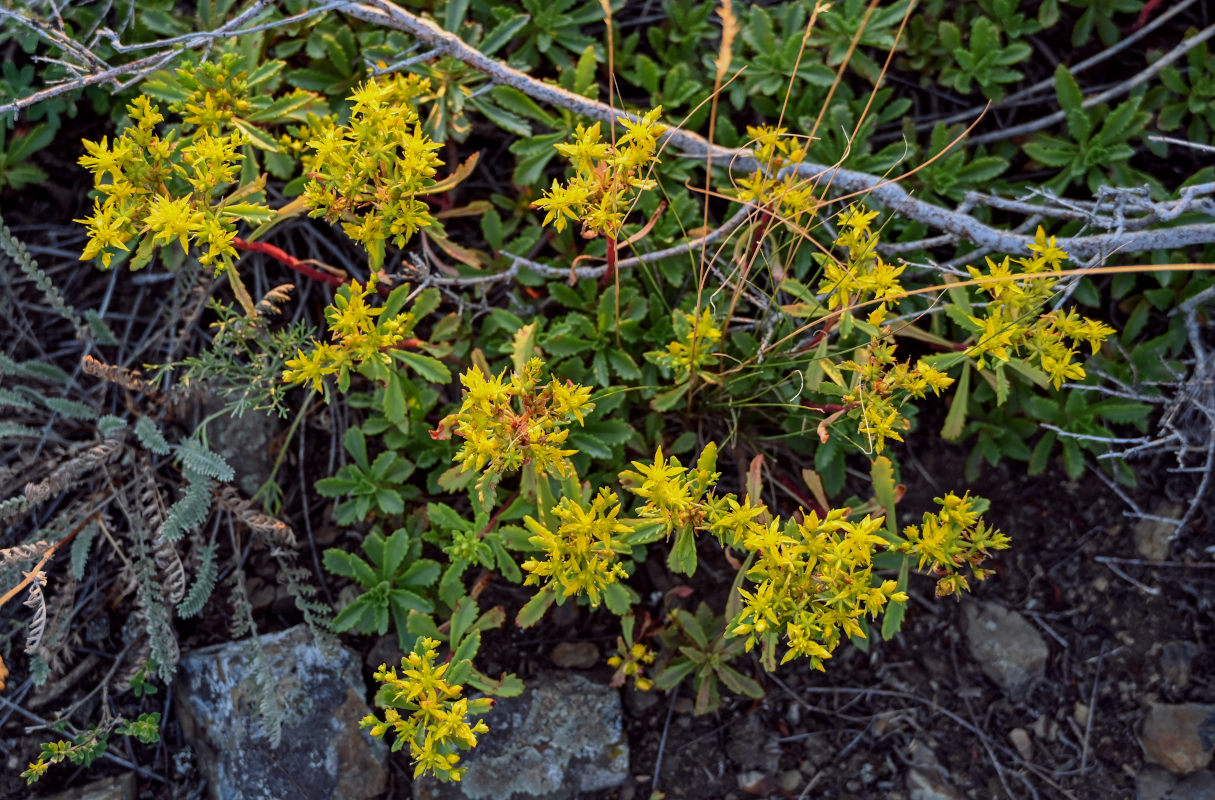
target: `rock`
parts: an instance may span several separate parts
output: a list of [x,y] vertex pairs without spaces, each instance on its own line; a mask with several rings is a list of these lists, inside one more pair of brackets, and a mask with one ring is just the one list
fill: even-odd
[[[273,468],[275,455],[271,447],[272,442],[282,429],[282,421],[274,415],[248,409],[242,416],[221,415],[207,429],[211,449],[221,455],[234,470],[237,484],[246,497],[252,497],[269,478]],[[217,399],[206,404],[209,414],[224,410],[223,400]]]
[[1192,666],[1199,652],[1198,646],[1192,642],[1184,641],[1173,641],[1164,645],[1161,654],[1161,668],[1166,679],[1175,689],[1182,689],[1189,684]]
[[43,800],[136,800],[138,794],[135,773],[129,772],[122,775],[108,778],[70,789],[42,799]]
[[736,778],[739,789],[751,795],[767,795],[770,790],[770,785],[766,776],[763,772],[757,771],[747,771],[737,775]]
[[768,775],[776,774],[779,769],[781,749],[771,732],[767,729],[757,714],[746,714],[731,723],[726,736],[726,753],[741,770],[758,770]]
[[1133,537],[1136,550],[1141,557],[1148,560],[1159,561],[1167,560],[1171,543],[1177,532],[1177,525],[1172,522],[1165,522],[1161,519],[1179,519],[1185,510],[1183,505],[1163,499],[1152,508],[1151,515],[1160,519],[1141,518],[1133,527]]
[[1137,800],[1166,800],[1177,781],[1176,777],[1163,768],[1153,765],[1146,765],[1136,776],[1136,794]]
[[778,777],[778,784],[782,791],[791,793],[794,792],[801,786],[803,778],[801,771],[797,769],[783,771]]
[[1155,703],[1151,705],[1144,720],[1141,735],[1141,742],[1148,759],[1163,766],[1171,772],[1183,774],[1205,769],[1211,762],[1215,744],[1215,705],[1189,704],[1175,705]]
[[1033,752],[1031,739],[1028,732],[1023,728],[1018,727],[1012,729],[1008,735],[1009,740],[1022,758],[1029,762]]
[[1215,774],[1210,771],[1204,770],[1196,773],[1179,782],[1166,796],[1167,800],[1210,800],[1215,797]]
[[990,679],[1003,689],[1015,700],[1023,699],[1030,686],[1044,675],[1049,652],[1046,642],[1034,627],[1019,614],[992,603],[981,604],[971,601],[964,605],[966,636],[970,653]]
[[631,682],[624,688],[624,700],[630,711],[635,715],[640,716],[656,705],[662,697],[661,693],[655,690],[643,691],[637,689]]
[[908,747],[908,761],[912,765],[906,776],[906,785],[909,795],[909,800],[961,800],[962,795],[948,782],[946,771],[941,767],[934,751],[921,740],[913,740]]
[[1083,728],[1087,727],[1090,715],[1090,711],[1087,705],[1078,701],[1074,703],[1073,712],[1073,718],[1077,725]]
[[491,712],[484,717],[490,732],[480,735],[477,748],[462,754],[461,764],[469,767],[461,782],[444,784],[428,777],[413,782],[413,800],[562,800],[621,786],[629,777],[629,748],[623,730],[623,716],[619,691],[570,673],[552,673],[529,680],[527,689],[520,697],[499,699]]
[[588,669],[597,665],[600,660],[600,652],[598,647],[590,642],[562,642],[554,647],[550,654],[550,658],[555,665],[564,669]]
[[906,784],[910,800],[961,800],[961,796],[955,788],[935,773],[924,772],[917,768],[911,768],[906,775]]
[[246,800],[300,796],[300,787],[307,786],[309,798],[357,799],[378,796],[387,790],[386,746],[359,729],[358,722],[371,711],[366,702],[367,688],[360,673],[360,658],[343,647],[328,650],[318,645],[305,625],[260,637],[268,673],[276,681],[270,690],[282,713],[281,742],[275,749],[267,737],[260,717],[251,639],[204,648],[185,655],[179,665],[177,707],[184,734],[198,755],[199,767],[213,800]]

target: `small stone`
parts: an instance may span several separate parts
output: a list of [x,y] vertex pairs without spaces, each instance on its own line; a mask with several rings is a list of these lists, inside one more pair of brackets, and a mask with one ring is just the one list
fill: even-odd
[[663,698],[662,693],[654,690],[644,691],[636,689],[634,685],[630,683],[624,688],[624,700],[631,713],[636,716],[641,716],[647,711],[658,704],[659,700]]
[[1077,725],[1082,729],[1087,727],[1089,722],[1090,712],[1088,706],[1080,702],[1075,702],[1073,709],[1073,718]]
[[876,780],[876,771],[872,763],[867,761],[861,767],[859,776],[862,785],[868,786]]
[[1031,727],[1031,729],[1036,737],[1043,740],[1047,737],[1047,727],[1048,721],[1047,717],[1044,715],[1037,718]]
[[763,772],[757,771],[747,771],[737,775],[737,784],[740,790],[752,795],[766,795],[770,790],[769,784],[767,778]]
[[567,669],[588,669],[597,665],[600,659],[600,652],[598,647],[590,642],[562,642],[555,646],[550,654],[550,658],[556,666]]
[[[298,796],[300,786],[307,786],[309,798],[359,799],[379,796],[387,790],[386,745],[359,728],[359,720],[372,712],[366,703],[367,689],[361,674],[361,659],[351,651],[337,646],[321,647],[303,624],[281,632],[259,637],[265,672],[275,683],[269,688],[281,714],[281,740],[276,748],[267,737],[258,709],[258,672],[250,640],[229,642],[187,653],[180,662],[177,684],[178,715],[186,738],[198,755],[198,766],[215,800]],[[275,768],[251,769],[258,764]]]
[[138,797],[135,775],[132,771],[119,776],[111,777],[67,790],[43,799],[44,800],[134,800]]
[[1164,500],[1156,504],[1151,511],[1151,515],[1160,519],[1143,518],[1137,521],[1133,527],[1133,537],[1136,550],[1142,558],[1153,561],[1167,560],[1171,543],[1178,530],[1176,523],[1161,521],[1161,519],[1179,519],[1184,511],[1184,505],[1170,501]]
[[1178,779],[1166,770],[1156,765],[1145,765],[1141,771],[1135,776],[1137,800],[1166,800]]
[[1104,592],[1108,590],[1110,584],[1108,579],[1104,575],[1096,577],[1093,581],[1093,588],[1098,592]]
[[1019,614],[992,603],[982,604],[972,601],[964,605],[966,636],[970,653],[990,679],[1003,689],[1015,700],[1021,700],[1033,683],[1043,677],[1049,653],[1045,640],[1032,625]]
[[1179,689],[1185,688],[1189,684],[1192,666],[1199,652],[1198,646],[1191,642],[1185,641],[1173,641],[1164,645],[1161,652],[1161,667],[1166,679],[1174,688]]
[[926,772],[916,768],[911,768],[906,775],[906,784],[910,800],[961,800],[961,796],[955,788],[934,772]]
[[778,778],[778,783],[782,791],[792,793],[802,784],[803,777],[801,771],[797,769],[783,771]]
[[1204,769],[1211,763],[1212,753],[1215,749],[1215,705],[1190,704],[1174,705],[1156,703],[1150,706],[1144,721],[1141,734],[1141,742],[1148,759],[1175,773],[1184,774]]
[[478,747],[461,754],[461,764],[469,768],[459,783],[442,783],[428,776],[413,782],[413,800],[564,800],[618,787],[628,781],[629,749],[623,730],[623,711],[618,691],[573,673],[549,673],[530,679],[522,696],[497,699],[494,707],[484,718],[490,731],[478,737]]
[[684,697],[678,697],[674,703],[674,710],[676,713],[684,715],[691,714],[694,708],[693,702],[690,698]]
[[1030,760],[1033,751],[1032,744],[1029,734],[1024,728],[1018,727],[1012,729],[1008,735],[1009,740],[1022,758],[1027,761]]
[[1191,775],[1178,783],[1168,796],[1168,800],[1210,800],[1215,797],[1215,774],[1208,770],[1204,770]]
[[780,767],[781,749],[771,732],[756,714],[747,714],[730,723],[726,736],[726,752],[735,765],[744,770],[757,770],[769,775],[776,774]]

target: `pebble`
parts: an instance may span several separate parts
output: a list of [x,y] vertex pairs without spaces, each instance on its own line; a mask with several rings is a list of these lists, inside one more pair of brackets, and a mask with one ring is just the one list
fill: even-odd
[[982,604],[971,600],[964,605],[966,637],[969,651],[986,675],[1014,700],[1022,700],[1033,683],[1044,676],[1049,650],[1041,634],[1020,614],[993,603]]
[[561,642],[553,648],[550,654],[550,659],[556,666],[567,669],[588,669],[597,665],[600,659],[600,652],[598,647],[590,642]]
[[793,769],[782,772],[778,778],[778,783],[781,789],[785,792],[794,792],[802,783],[803,777],[801,771],[797,769]]
[[740,790],[752,795],[767,795],[770,789],[766,775],[762,772],[753,770],[740,773],[736,776],[737,784]]
[[[1175,524],[1154,519],[1143,518],[1137,521],[1133,527],[1133,537],[1136,550],[1142,558],[1153,561],[1167,560],[1171,543],[1177,531]],[[1185,510],[1181,504],[1165,500],[1155,505],[1151,511],[1152,516],[1168,519],[1178,519]]]
[[1161,669],[1168,683],[1178,690],[1184,688],[1189,684],[1193,664],[1199,652],[1198,646],[1191,642],[1185,641],[1173,641],[1164,645],[1161,652]]
[[1032,744],[1029,734],[1024,728],[1018,727],[1012,729],[1008,735],[1009,740],[1022,758],[1027,761],[1031,759],[1033,751]]
[[1141,742],[1148,759],[1163,766],[1171,772],[1185,774],[1204,769],[1210,764],[1215,746],[1215,705],[1189,704],[1172,705],[1155,703],[1150,706],[1143,723],[1141,734]]
[[1073,710],[1073,719],[1080,728],[1086,728],[1088,724],[1090,713],[1088,706],[1080,702],[1075,702]]
[[910,800],[961,800],[961,796],[955,788],[935,773],[924,772],[917,768],[913,768],[908,771],[906,778],[906,784]]

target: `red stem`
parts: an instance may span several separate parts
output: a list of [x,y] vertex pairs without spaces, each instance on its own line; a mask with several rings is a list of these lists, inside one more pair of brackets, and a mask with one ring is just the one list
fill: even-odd
[[237,249],[242,251],[262,253],[276,260],[285,266],[305,276],[334,288],[341,286],[344,282],[341,278],[327,273],[302,262],[280,248],[264,242],[250,242],[236,236],[232,241],[232,245]]

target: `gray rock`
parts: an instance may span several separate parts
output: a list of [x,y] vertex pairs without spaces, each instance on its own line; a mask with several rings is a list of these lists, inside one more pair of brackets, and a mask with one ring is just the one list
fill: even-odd
[[1044,675],[1049,652],[1046,642],[1034,627],[1019,614],[992,603],[980,604],[972,601],[963,605],[967,642],[971,655],[980,665],[987,676],[1016,700],[1022,699],[1033,683]]
[[908,747],[908,760],[911,766],[905,777],[905,781],[910,800],[961,800],[962,795],[949,783],[947,772],[941,767],[934,751],[920,740],[913,740]]
[[519,697],[500,699],[484,719],[490,731],[479,735],[476,749],[462,753],[461,764],[469,767],[461,782],[444,784],[428,777],[413,782],[413,800],[563,800],[622,785],[628,779],[629,749],[623,730],[623,717],[619,691],[573,674],[554,673],[530,679],[527,690]]
[[556,666],[565,669],[589,669],[599,664],[601,658],[599,649],[593,642],[561,642],[554,647],[550,654],[550,658]]
[[1156,519],[1142,518],[1136,522],[1132,531],[1136,551],[1144,560],[1161,561],[1167,559],[1172,541],[1178,531],[1177,524],[1161,520],[1179,519],[1185,510],[1182,504],[1162,499],[1152,508],[1151,514]]
[[911,768],[906,775],[906,785],[910,800],[961,800],[961,795],[956,789],[936,773],[922,771],[917,768]]
[[1210,800],[1215,797],[1215,774],[1208,770],[1204,770],[1193,774],[1180,782],[1165,796],[1166,800]]
[[357,727],[360,719],[370,713],[358,656],[344,648],[322,649],[304,625],[260,638],[270,675],[277,681],[271,690],[282,713],[281,742],[276,749],[267,737],[258,712],[251,643],[248,639],[200,649],[184,656],[179,669],[177,707],[184,734],[198,754],[200,771],[207,780],[209,796],[215,800],[277,800],[288,797],[327,798],[357,800],[382,794],[387,788],[386,746]]
[[[235,472],[237,484],[246,496],[253,496],[269,478],[274,462],[274,455],[270,445],[283,428],[283,421],[274,415],[248,409],[242,416],[222,415],[207,427],[210,447],[225,459]],[[225,409],[222,399],[216,398],[206,404],[207,413],[214,413]]]
[[780,743],[776,742],[773,733],[766,727],[757,714],[747,714],[735,719],[730,725],[726,737],[726,753],[741,770],[756,770],[768,775],[775,775],[779,770],[781,751]]
[[1136,800],[1164,800],[1177,782],[1177,778],[1166,770],[1158,766],[1149,764],[1144,766],[1136,776]]
[[1210,765],[1215,747],[1215,705],[1189,704],[1176,705],[1155,703],[1151,705],[1144,720],[1141,735],[1141,742],[1147,758],[1174,773],[1185,774],[1204,769]]
[[1187,641],[1173,641],[1164,645],[1161,654],[1161,669],[1166,679],[1174,688],[1181,689],[1189,684],[1193,664],[1199,653],[1199,648],[1195,643]]

